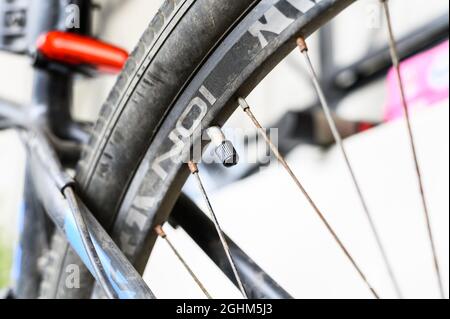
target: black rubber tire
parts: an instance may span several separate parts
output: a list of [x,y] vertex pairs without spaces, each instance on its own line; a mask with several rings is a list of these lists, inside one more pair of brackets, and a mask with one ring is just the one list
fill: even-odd
[[[238,0],[234,1],[212,0],[184,0],[167,0],[145,32],[102,109],[101,114],[79,166],[77,177],[79,192],[102,225],[113,234],[113,239],[119,239],[114,233],[122,227],[123,219],[118,214],[132,182],[149,148],[156,139],[164,121],[176,122],[175,114],[171,114],[173,105],[194,76],[223,38],[232,28],[260,0]],[[41,298],[81,299],[91,297],[93,278],[89,275],[79,259],[59,233],[56,233],[41,287]],[[354,0],[326,0],[327,4],[318,9],[315,20],[306,17],[303,22],[309,26],[304,31],[306,36],[350,4]],[[156,236],[145,240],[139,248],[137,256],[129,256],[138,271],[143,272]],[[65,284],[67,276],[66,267],[76,264],[80,266],[81,284],[80,289],[68,289]],[[291,41],[277,58],[261,60],[260,65],[264,64],[267,70],[272,69],[292,48],[296,43]],[[261,72],[249,86],[240,90],[244,96],[265,74]],[[154,218],[156,223],[165,222],[168,214]],[[168,210],[172,208],[178,195],[174,195],[169,204]],[[138,236],[150,237],[151,227]],[[160,37],[155,36],[162,33]]]
[[[178,0],[166,0],[142,36],[102,109],[90,142],[84,153],[78,169],[77,181],[86,202],[99,220],[106,229],[111,229],[115,216],[110,212],[116,212],[132,177],[168,107],[188,80],[208,54],[212,48],[254,0],[225,1],[219,0],[196,0],[186,13],[175,21],[176,27],[167,33],[163,42],[150,65],[146,65],[153,45],[158,41],[155,37],[170,23],[169,19],[184,1]],[[92,290],[93,279],[61,234],[56,231],[41,285],[41,298],[50,299],[76,299],[89,298]],[[80,264],[81,286],[79,290],[66,288],[67,266]],[[114,121],[113,128],[104,134],[105,126],[110,126]],[[113,120],[120,108],[120,118]],[[201,34],[201,37],[192,37],[193,34]],[[172,50],[182,45],[182,50]]]

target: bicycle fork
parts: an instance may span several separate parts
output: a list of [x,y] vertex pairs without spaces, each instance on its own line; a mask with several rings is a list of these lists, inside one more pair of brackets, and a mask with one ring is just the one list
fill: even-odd
[[[28,150],[31,179],[38,197],[47,213],[54,223],[64,234],[72,247],[95,278],[103,287],[108,297],[124,299],[155,299],[154,295],[134,268],[89,210],[75,194],[73,190],[75,183],[74,179],[65,172],[49,142],[40,131],[30,130],[20,134]],[[91,242],[94,254],[90,254],[84,243]],[[80,231],[80,215],[82,226],[87,232]],[[99,273],[99,268],[103,273]]]

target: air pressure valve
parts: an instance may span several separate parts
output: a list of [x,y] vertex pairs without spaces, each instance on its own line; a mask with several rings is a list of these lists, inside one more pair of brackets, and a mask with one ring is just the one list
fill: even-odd
[[215,148],[215,153],[218,158],[223,165],[228,168],[232,167],[238,164],[239,160],[239,156],[232,143],[228,140],[226,138],[222,130],[218,127],[211,127],[206,132]]

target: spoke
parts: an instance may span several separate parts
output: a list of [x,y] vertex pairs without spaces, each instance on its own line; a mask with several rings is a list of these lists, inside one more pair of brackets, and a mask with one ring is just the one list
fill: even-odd
[[194,162],[189,162],[189,168],[192,174],[195,178],[202,195],[217,231],[224,250],[233,272],[237,282],[240,290],[243,296],[248,300],[248,296],[241,279],[234,261],[228,244],[226,240],[225,235],[215,214],[208,196],[201,179],[199,175],[199,170],[197,164],[193,163]]
[[398,297],[403,299],[402,293],[390,261],[380,235],[368,206],[354,169],[351,163],[341,135],[338,130],[329,105],[319,81],[319,79],[312,63],[308,52],[309,50],[304,38],[298,38],[297,43],[299,48],[305,59],[306,64],[323,109],[325,115],[333,136],[342,154],[361,204],[368,220],[375,239],[383,259],[390,278]]
[[198,278],[181,255],[168,237],[167,235],[161,226],[156,226],[155,230],[159,237],[160,237],[166,241],[170,248],[185,268],[196,283],[208,299],[213,299],[205,287]]
[[417,153],[417,150],[407,101],[405,92],[405,88],[400,68],[400,61],[395,38],[393,30],[391,17],[389,7],[387,0],[380,0],[383,6],[384,12],[386,19],[389,37],[389,42],[391,55],[396,76],[398,83],[401,96],[401,100],[404,111],[408,134],[417,176],[422,204],[425,217],[428,235],[429,240],[433,256],[433,260],[436,276],[441,298],[444,299],[445,295],[444,287],[438,259],[436,247],[431,224],[431,219],[427,203],[421,170]]
[[273,142],[268,135],[265,129],[260,124],[252,112],[249,105],[243,98],[239,98],[239,103],[243,110],[247,114],[258,130],[261,135],[265,140],[278,160],[282,165],[305,197],[313,209],[325,226],[343,252],[349,260],[361,278],[365,283],[375,298],[380,299],[378,294],[368,280],[366,276],[339,237],[323,214],[307,191],[290,167]]

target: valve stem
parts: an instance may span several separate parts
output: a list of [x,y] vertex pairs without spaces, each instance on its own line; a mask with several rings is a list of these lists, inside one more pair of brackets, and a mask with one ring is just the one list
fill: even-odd
[[230,141],[226,139],[225,135],[222,130],[218,127],[210,127],[206,132],[215,148],[216,155],[220,161],[225,167],[229,168],[234,166],[238,164],[239,160],[239,156],[233,145]]

